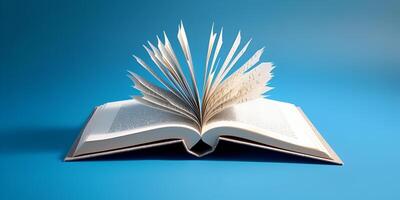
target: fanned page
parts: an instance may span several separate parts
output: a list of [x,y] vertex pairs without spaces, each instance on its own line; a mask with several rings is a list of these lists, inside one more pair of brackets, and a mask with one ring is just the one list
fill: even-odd
[[[134,98],[146,105],[184,117],[192,121],[201,130],[206,123],[217,114],[232,106],[258,98],[262,98],[265,93],[273,88],[266,85],[272,77],[271,72],[273,68],[272,63],[266,62],[259,62],[264,48],[257,51],[247,60],[241,66],[235,67],[245,53],[251,41],[250,40],[241,46],[242,38],[240,30],[225,58],[222,58],[220,54],[223,42],[223,28],[218,35],[212,26],[204,70],[203,82],[199,84],[196,80],[195,68],[193,62],[187,37],[183,23],[179,25],[177,36],[185,62],[180,62],[165,32],[164,33],[164,43],[157,36],[157,46],[148,41],[148,46],[143,45],[146,51],[149,55],[153,65],[149,65],[144,61],[136,56],[134,57],[141,67],[147,71],[159,84],[154,84],[135,73],[129,72],[130,77],[134,83],[134,88],[141,92],[142,96]],[[200,96],[198,85],[202,85],[203,89]],[[189,71],[188,76],[184,73]]]

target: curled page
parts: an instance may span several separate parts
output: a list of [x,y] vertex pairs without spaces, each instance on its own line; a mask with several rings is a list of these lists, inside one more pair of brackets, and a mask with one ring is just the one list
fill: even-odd
[[[144,96],[140,97],[136,97],[136,99],[140,99],[144,100],[143,103],[150,106],[151,107],[153,107],[157,109],[166,110],[170,112],[187,118],[199,125],[198,122],[197,118],[193,117],[193,116],[188,114],[185,112],[180,110],[168,102],[166,101],[160,101],[156,99],[151,96],[145,94]],[[149,103],[150,101],[150,105]]]
[[[241,32],[238,33],[227,55],[223,58],[220,54],[223,42],[223,29],[221,28],[219,35],[214,32],[214,26],[212,26],[207,50],[205,67],[203,78],[203,92],[201,98],[199,95],[199,90],[196,78],[194,65],[185,29],[182,23],[179,26],[177,36],[189,74],[187,77],[184,72],[181,65],[165,32],[163,33],[164,37],[164,43],[157,36],[157,46],[148,41],[148,47],[143,46],[158,70],[154,70],[140,58],[134,56],[138,63],[166,88],[165,89],[153,84],[139,76],[131,72],[131,79],[135,84],[134,88],[138,89],[144,96],[138,98],[142,103],[154,107],[186,117],[193,121],[201,128],[207,121],[220,112],[234,105],[258,98],[271,89],[267,84],[272,76],[271,72],[273,68],[272,63],[265,62],[258,64],[264,48],[258,50],[241,66],[235,71],[231,72],[240,59],[244,56],[249,46],[251,39],[243,45],[241,45],[242,37]],[[220,66],[220,60],[224,61]]]
[[192,121],[199,127],[200,127],[200,123],[199,125],[198,120],[190,116],[186,115],[182,113],[177,112],[169,107],[165,104],[157,101],[152,101],[152,99],[147,97],[134,96],[133,98],[143,104],[153,108],[168,112],[179,116],[183,117]]
[[171,105],[171,109],[175,110],[180,113],[184,113],[193,117],[196,117],[195,112],[191,110],[192,108],[188,106],[173,94],[172,93],[157,86],[149,82],[137,75],[133,73],[132,72],[132,77],[131,77],[135,84],[135,88],[139,89],[141,92],[150,96],[154,97],[153,101],[156,101],[157,99],[161,102],[166,102]]
[[206,121],[219,112],[233,105],[255,99],[261,97],[262,94],[272,89],[264,84],[272,78],[271,71],[272,66],[266,63],[262,63],[250,71],[236,78],[236,81],[218,91],[220,91],[214,95],[210,101],[210,106],[206,114],[205,121]]

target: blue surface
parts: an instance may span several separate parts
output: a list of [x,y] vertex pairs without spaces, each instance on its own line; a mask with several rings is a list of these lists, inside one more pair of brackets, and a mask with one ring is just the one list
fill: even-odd
[[[132,2],[110,1],[82,2],[58,1],[0,1],[0,36],[0,199],[202,199],[216,198],[223,199],[263,198],[278,199],[399,199],[400,159],[399,155],[400,125],[400,5],[399,1],[342,1],[210,2]],[[65,163],[62,159],[94,106],[107,102],[126,99],[137,93],[130,88],[131,83],[126,76],[126,70],[140,70],[131,57],[133,53],[148,60],[141,45],[166,30],[175,46],[178,22],[184,20],[196,67],[200,73],[204,63],[207,43],[211,24],[215,22],[217,28],[224,26],[224,44],[231,44],[237,31],[242,30],[243,38],[253,38],[250,52],[266,45],[266,52],[262,59],[273,61],[277,66],[272,84],[275,88],[270,94],[270,98],[294,103],[301,106],[326,139],[345,162],[345,166],[334,166],[273,154],[269,152],[237,151],[229,155],[216,156],[198,160],[178,153],[168,154],[173,148],[160,150],[153,155],[137,154],[109,159]]]

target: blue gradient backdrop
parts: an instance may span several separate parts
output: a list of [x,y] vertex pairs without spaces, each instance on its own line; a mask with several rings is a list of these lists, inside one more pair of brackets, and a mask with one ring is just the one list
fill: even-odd
[[[260,198],[279,199],[399,199],[400,161],[399,151],[400,133],[400,1],[197,1],[136,1],[1,1],[0,6],[0,181],[0,199],[180,199],[207,199],[211,198],[228,199]],[[269,94],[270,98],[294,103],[301,106],[320,131],[345,162],[344,167],[308,162],[290,163],[291,157],[272,160],[246,159],[247,155],[230,155],[241,159],[193,159],[189,156],[182,159],[149,157],[139,159],[131,158],[65,163],[62,159],[94,106],[107,102],[128,99],[130,95],[137,94],[126,75],[126,70],[134,70],[145,76],[130,55],[135,54],[148,60],[141,45],[148,40],[155,41],[155,36],[165,30],[176,47],[177,26],[182,18],[185,24],[197,72],[202,72],[210,28],[213,21],[217,28],[224,27],[224,45],[231,44],[237,31],[241,30],[244,38],[253,38],[250,51],[266,46],[264,59],[276,63],[275,76],[271,84],[275,89]],[[266,152],[258,157],[271,155]]]

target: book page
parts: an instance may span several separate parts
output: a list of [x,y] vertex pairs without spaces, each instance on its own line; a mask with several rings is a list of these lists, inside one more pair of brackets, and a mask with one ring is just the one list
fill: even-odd
[[184,118],[165,112],[161,112],[155,109],[146,106],[140,105],[134,102],[130,102],[120,107],[116,116],[107,133],[119,132],[127,130],[133,130],[138,129],[145,128],[149,126],[166,124],[173,123],[180,123],[192,126],[192,123]]
[[228,124],[228,125],[252,131],[253,132],[293,144],[325,151],[316,137],[311,128],[298,111],[296,107],[292,104],[266,99],[257,99],[245,103],[234,106],[223,111],[210,120],[203,132],[208,130],[217,126]]
[[[144,96],[142,98],[153,103],[147,105],[154,107],[153,104],[156,104],[160,106],[165,107],[170,111],[175,112],[181,115],[188,116],[192,119],[196,119],[196,114],[191,107],[187,106],[183,101],[170,91],[163,89],[149,82],[137,75],[131,72],[131,78],[135,84],[135,88],[141,91]],[[145,101],[143,103],[147,104]]]
[[[134,56],[137,62],[168,90],[164,90],[133,73],[131,73],[135,88],[139,90],[143,95],[141,101],[146,104],[170,112],[174,112],[179,115],[187,117],[192,120],[201,127],[210,119],[217,114],[232,106],[258,98],[263,97],[264,93],[272,89],[272,87],[267,86],[269,81],[272,77],[271,72],[273,68],[272,63],[266,62],[259,63],[260,58],[265,49],[263,47],[256,52],[242,65],[235,70],[233,70],[247,50],[252,39],[249,39],[247,43],[242,43],[242,36],[240,30],[226,55],[220,55],[223,42],[223,28],[218,35],[212,26],[207,51],[206,60],[203,78],[203,92],[201,97],[199,91],[198,84],[196,80],[195,69],[186,32],[182,22],[178,28],[177,38],[179,42],[184,58],[183,65],[178,59],[168,38],[164,31],[164,39],[163,43],[157,35],[157,46],[148,41],[148,46],[143,45],[150,57],[156,67],[152,67],[139,58]],[[189,72],[188,77],[184,72],[184,66]]]
[[184,117],[179,116],[171,113],[159,111],[158,109],[152,108],[148,106],[144,105],[136,100],[126,100],[117,102],[109,103],[102,106],[100,115],[98,114],[96,121],[101,122],[101,119],[106,118],[104,121],[110,122],[107,126],[101,126],[97,125],[90,131],[91,139],[106,139],[108,134],[111,137],[115,137],[117,133],[125,132],[127,131],[131,133],[140,131],[145,129],[149,129],[155,126],[161,126],[171,124],[179,124],[183,126],[187,126],[198,129],[191,121]]
[[108,103],[98,107],[95,112],[86,125],[75,151],[75,155],[83,155],[93,153],[125,148],[145,144],[156,142],[161,142],[165,140],[179,140],[184,141],[185,147],[190,148],[197,143],[200,138],[198,128],[189,119],[167,112],[163,112],[145,105],[135,100],[123,101]]
[[177,115],[192,120],[193,123],[198,125],[200,128],[200,124],[198,124],[197,119],[188,114],[186,114],[182,109],[182,111],[167,102],[163,101],[156,100],[150,96],[145,95],[142,97],[134,97],[134,99],[146,106],[157,109]]
[[272,78],[270,73],[272,65],[266,63],[262,63],[250,71],[236,78],[236,80],[228,85],[222,85],[216,89],[215,93],[209,101],[205,118],[205,122],[216,114],[231,106],[258,98],[262,97],[261,95],[272,88],[265,85],[265,83]]

